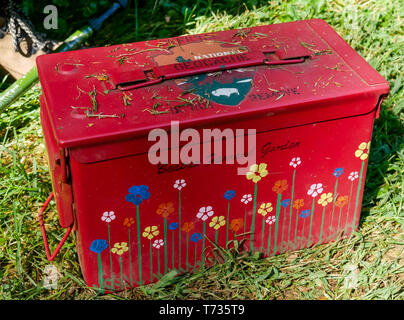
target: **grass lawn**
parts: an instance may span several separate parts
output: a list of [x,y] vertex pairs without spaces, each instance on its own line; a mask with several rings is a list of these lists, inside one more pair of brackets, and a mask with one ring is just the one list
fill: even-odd
[[[363,57],[389,81],[391,89],[388,97],[384,100],[379,118],[375,123],[359,229],[354,238],[262,259],[225,252],[225,263],[195,273],[178,277],[165,277],[160,283],[119,293],[100,296],[84,285],[77,260],[74,237],[71,236],[53,263],[46,260],[39,224],[37,219],[39,210],[51,190],[39,116],[39,103],[40,87],[36,86],[0,115],[0,299],[404,299],[404,213],[403,209],[404,151],[404,98],[404,7],[401,0],[275,1],[246,1],[226,0],[214,5],[212,1],[132,1],[128,9],[111,18],[100,32],[88,41],[88,46],[99,46],[181,35],[314,18],[324,19]],[[96,16],[105,10],[112,1],[74,1],[74,6],[67,0],[43,0],[33,1],[23,0],[23,9],[42,33],[43,6],[52,2],[59,7],[60,29],[47,35],[61,40],[86,23],[90,15]],[[47,214],[47,230],[51,248],[62,238],[63,232],[58,225],[57,213],[53,204]],[[57,289],[43,288],[44,271],[47,264],[56,266],[61,275]],[[0,81],[0,91],[7,87],[7,81]]]

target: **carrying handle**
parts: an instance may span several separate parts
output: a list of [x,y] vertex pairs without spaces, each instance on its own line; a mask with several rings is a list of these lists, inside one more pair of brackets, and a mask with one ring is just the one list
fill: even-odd
[[248,52],[215,57],[204,59],[188,61],[140,70],[135,70],[131,81],[117,84],[117,88],[122,91],[130,90],[155,84],[168,80],[201,74],[228,70],[238,68],[265,65],[279,65],[303,63],[310,56],[305,56],[289,59],[269,59],[277,54],[273,51],[263,51],[261,52]]
[[43,215],[49,203],[52,199],[54,195],[53,196],[53,192],[51,192],[51,193],[43,205],[39,213],[38,217],[41,229],[41,231],[44,243],[45,250],[48,261],[52,261],[60,251],[61,248],[67,239],[71,232],[72,228],[71,226],[68,227],[64,236],[56,248],[55,250],[51,255],[46,235],[46,231],[43,219]]

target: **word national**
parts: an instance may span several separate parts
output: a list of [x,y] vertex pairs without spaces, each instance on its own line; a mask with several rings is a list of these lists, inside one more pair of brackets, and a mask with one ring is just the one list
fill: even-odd
[[168,164],[172,165],[181,164],[232,164],[236,163],[244,167],[238,168],[238,175],[245,175],[249,167],[256,162],[256,129],[250,129],[246,130],[242,129],[233,129],[227,128],[222,130],[217,128],[211,129],[198,129],[188,128],[180,131],[179,125],[179,121],[172,121],[170,127],[170,132],[160,128],[154,129],[149,132],[148,141],[157,141],[149,148],[148,157],[150,163],[155,165]]

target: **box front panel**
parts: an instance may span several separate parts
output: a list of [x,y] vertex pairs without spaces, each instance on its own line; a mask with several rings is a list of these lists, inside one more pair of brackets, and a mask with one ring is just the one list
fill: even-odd
[[256,137],[257,152],[256,165],[251,167],[248,174],[238,175],[239,164],[205,164],[184,166],[174,165],[155,166],[150,163],[147,154],[88,164],[81,164],[72,159],[72,171],[78,230],[77,248],[83,273],[88,285],[110,291],[157,281],[163,275],[173,269],[186,272],[222,261],[220,251],[215,250],[216,245],[220,247],[233,246],[233,239],[244,240],[244,249],[248,252],[272,255],[331,241],[350,235],[358,225],[374,114],[365,115],[280,130],[258,133]]

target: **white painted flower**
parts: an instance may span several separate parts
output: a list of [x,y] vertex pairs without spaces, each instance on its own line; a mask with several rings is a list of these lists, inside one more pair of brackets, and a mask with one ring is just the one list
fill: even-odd
[[245,204],[247,204],[252,201],[252,195],[250,194],[246,194],[241,198],[241,202]]
[[179,190],[179,191],[186,186],[186,183],[184,179],[179,179],[177,180],[176,180],[173,186],[174,188]]
[[214,211],[213,211],[211,206],[205,206],[207,207],[202,207],[200,208],[198,213],[197,214],[197,218],[203,220],[201,221],[205,221],[214,214]]
[[101,218],[101,220],[106,222],[109,223],[115,219],[116,217],[114,212],[112,211],[109,212],[107,211],[105,212],[104,212]]
[[308,190],[307,194],[312,196],[313,198],[322,193],[323,191],[323,185],[320,183],[316,183],[318,184],[313,184],[311,185],[309,190]]
[[350,173],[348,177],[348,179],[352,181],[356,180],[359,176],[357,171],[354,171]]
[[155,241],[154,239],[153,246],[154,248],[158,249],[163,246],[164,246],[164,241],[161,239],[156,239]]
[[269,216],[266,220],[266,223],[270,225],[274,223],[275,223],[276,219],[276,216],[274,215]]
[[301,160],[300,157],[294,157],[289,164],[291,166],[295,168],[299,165],[301,164]]

